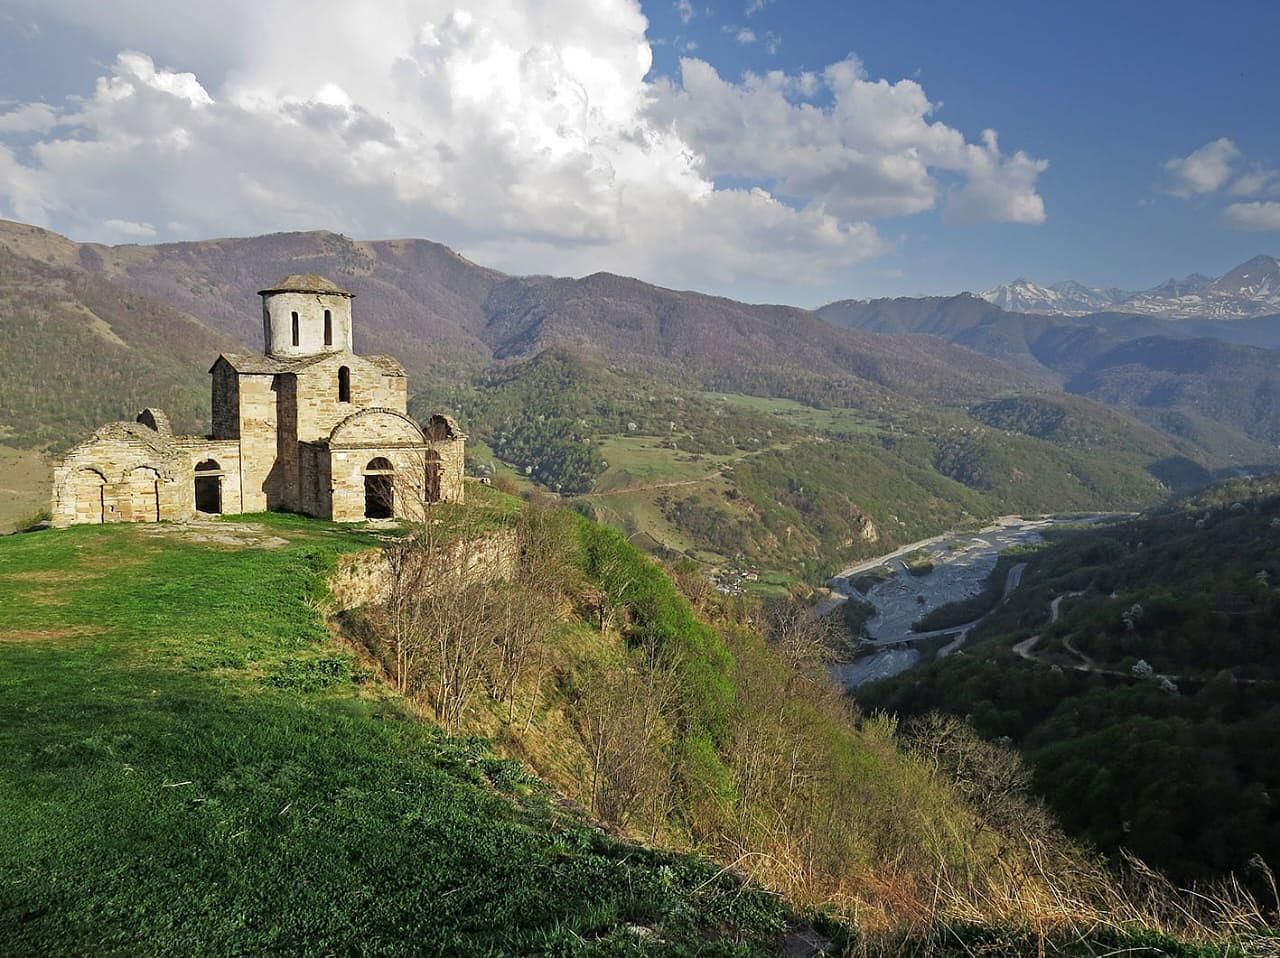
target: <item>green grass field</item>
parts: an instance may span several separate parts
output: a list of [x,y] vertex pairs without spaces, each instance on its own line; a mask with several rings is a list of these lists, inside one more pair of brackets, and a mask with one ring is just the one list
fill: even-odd
[[450,739],[421,721],[332,638],[319,611],[325,572],[339,553],[370,546],[370,536],[301,518],[254,516],[229,525],[247,531],[238,546],[193,542],[174,527],[83,527],[0,539],[0,953],[7,955],[131,954],[746,954],[770,953],[786,920],[784,906],[694,859],[628,847],[554,811],[541,784],[476,740]]
[[757,413],[765,413],[794,428],[816,433],[839,434],[874,434],[880,430],[881,425],[861,411],[841,408],[820,409],[791,400],[730,393],[719,393],[709,392],[703,394],[705,398]]
[[662,440],[653,436],[614,436],[597,444],[610,467],[596,483],[596,492],[603,492],[665,483],[694,482],[717,476],[721,465],[741,457],[737,455],[692,454],[661,446]]

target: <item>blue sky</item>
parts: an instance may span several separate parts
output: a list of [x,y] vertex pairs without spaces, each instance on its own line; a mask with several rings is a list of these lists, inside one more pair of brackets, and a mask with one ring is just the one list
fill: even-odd
[[602,268],[673,286],[814,306],[829,299],[978,290],[1018,276],[1138,288],[1196,271],[1217,275],[1258,252],[1280,253],[1280,127],[1274,100],[1280,81],[1280,2],[879,3],[627,0],[383,0],[369,7],[338,0],[231,0],[213,7],[180,9],[158,0],[0,0],[0,215],[41,224],[87,241],[147,242],[325,227],[363,237],[423,235],[503,270],[581,275]]
[[[743,2],[696,3],[692,20],[684,24],[674,4],[662,1],[645,3],[654,36],[668,41],[655,47],[655,71],[677,72],[680,41],[697,43],[696,53],[719,65],[722,72],[814,69],[854,52],[874,77],[917,77],[940,107],[937,117],[971,135],[994,126],[1004,143],[1051,162],[1038,184],[1048,212],[1045,224],[941,225],[934,214],[879,224],[898,251],[856,269],[857,278],[886,295],[988,286],[1023,274],[1042,283],[1072,278],[1097,286],[1144,287],[1197,271],[1217,275],[1260,251],[1280,256],[1280,232],[1237,231],[1222,223],[1217,197],[1177,198],[1167,194],[1163,163],[1221,137],[1233,139],[1245,159],[1242,164],[1280,165],[1280,4],[1271,0],[1213,3],[1184,0],[1073,0],[1069,2],[842,2],[834,0],[771,3],[748,18]],[[733,27],[781,38],[772,55],[763,42],[738,44]],[[881,271],[902,271],[903,277],[876,277]]]

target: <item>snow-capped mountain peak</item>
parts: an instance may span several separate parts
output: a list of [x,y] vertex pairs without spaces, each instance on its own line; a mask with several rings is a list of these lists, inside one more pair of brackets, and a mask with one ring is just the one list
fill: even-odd
[[1092,288],[1071,280],[1043,287],[1023,278],[978,294],[983,298],[1009,311],[1062,315],[1080,315],[1102,311],[1130,312],[1173,318],[1191,318],[1238,319],[1280,313],[1280,259],[1260,254],[1216,279],[1197,273],[1180,280],[1172,278],[1150,289],[1134,293],[1122,290]]
[[1213,289],[1222,293],[1249,297],[1264,296],[1280,294],[1280,260],[1270,256],[1259,255],[1242,264],[1212,283]]
[[1074,281],[1067,281],[1047,286],[1038,285],[1022,277],[1011,282],[978,294],[983,298],[1009,311],[1046,313],[1066,315],[1079,315],[1107,308],[1115,301],[1115,294],[1120,291],[1093,289]]

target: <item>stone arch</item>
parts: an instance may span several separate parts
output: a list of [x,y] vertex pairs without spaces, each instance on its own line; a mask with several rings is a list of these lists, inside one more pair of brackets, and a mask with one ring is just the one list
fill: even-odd
[[365,507],[364,514],[366,519],[391,519],[395,513],[395,471],[393,465],[387,458],[379,456],[370,460],[363,470],[365,498]]
[[125,494],[118,499],[119,521],[160,521],[160,472],[152,466],[142,465],[130,469],[124,476]]
[[100,524],[104,522],[105,508],[105,489],[107,482],[104,471],[98,466],[80,466],[72,471],[67,478],[64,488],[71,500],[71,510],[74,515],[74,523]]
[[136,422],[167,438],[171,438],[174,433],[169,419],[162,409],[150,407],[141,411],[136,418]]
[[391,447],[423,444],[424,438],[421,429],[409,416],[394,410],[380,407],[371,407],[356,412],[339,422],[330,433],[329,440],[333,448],[372,446]]

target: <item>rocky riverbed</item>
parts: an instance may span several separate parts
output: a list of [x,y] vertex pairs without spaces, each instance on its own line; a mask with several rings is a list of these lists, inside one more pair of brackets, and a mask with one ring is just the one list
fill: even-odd
[[[999,554],[1012,547],[1042,540],[1044,530],[1058,524],[1105,521],[1119,516],[1099,514],[1086,517],[1002,517],[996,523],[977,532],[947,534],[909,545],[885,556],[857,564],[841,572],[828,583],[836,595],[825,604],[830,609],[852,595],[875,606],[876,613],[867,624],[869,639],[861,656],[851,662],[834,667],[834,676],[847,689],[901,673],[916,665],[921,659],[920,643],[944,644],[936,653],[941,656],[958,651],[973,623],[931,633],[913,633],[910,625],[935,608],[976,595],[995,566]],[[885,569],[893,573],[861,595],[852,584],[859,576]],[[1006,583],[1006,594],[1020,583],[1022,566],[1014,566]],[[926,557],[933,569],[923,574],[913,574],[912,568],[919,570]]]

